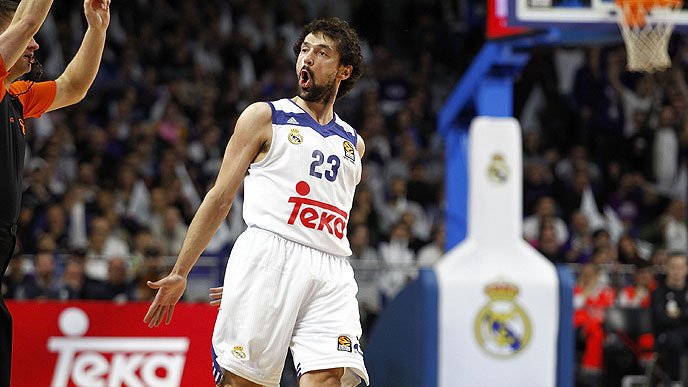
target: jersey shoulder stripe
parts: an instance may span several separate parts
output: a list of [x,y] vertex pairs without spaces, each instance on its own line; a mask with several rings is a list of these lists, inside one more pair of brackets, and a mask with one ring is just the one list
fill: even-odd
[[317,123],[310,115],[289,99],[284,99],[276,101],[268,102],[272,110],[272,125],[291,125],[311,128],[325,138],[332,136],[338,136],[353,143],[355,147],[357,143],[357,136],[354,129],[336,115],[332,121],[324,125]]

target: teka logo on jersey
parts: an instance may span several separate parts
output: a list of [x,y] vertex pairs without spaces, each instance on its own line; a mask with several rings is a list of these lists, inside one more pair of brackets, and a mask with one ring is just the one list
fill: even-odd
[[73,384],[81,386],[180,386],[181,379],[189,343],[186,337],[174,338],[106,337],[82,337],[88,329],[89,319],[84,311],[75,307],[64,309],[59,318],[59,328],[66,337],[50,337],[47,344],[49,351],[59,353],[51,385],[56,386],[65,386]]
[[293,203],[294,206],[287,224],[293,225],[298,218],[301,224],[309,229],[325,230],[330,234],[340,239],[344,238],[346,227],[346,223],[348,216],[346,212],[330,204],[303,197],[310,193],[310,187],[305,181],[301,181],[296,184],[296,191],[301,197],[294,196],[289,198],[288,202]]

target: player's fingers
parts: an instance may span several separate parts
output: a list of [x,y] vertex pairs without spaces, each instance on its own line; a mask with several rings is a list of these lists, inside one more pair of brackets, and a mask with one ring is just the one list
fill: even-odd
[[166,325],[169,325],[172,319],[173,314],[175,306],[173,304],[169,309],[166,320]]
[[217,299],[222,298],[222,293],[209,293],[209,297],[212,299]]
[[158,305],[154,302],[149,308],[148,312],[144,318],[144,322],[148,324],[149,328],[150,327],[156,311],[157,311],[158,307]]
[[149,309],[143,319],[144,323],[149,323],[151,320],[158,305],[156,301],[153,301],[153,302],[149,308]]
[[213,306],[219,306],[221,303],[221,299],[217,299],[219,300],[214,300],[210,301],[210,305]]
[[152,289],[158,289],[164,285],[165,278],[162,279],[155,282],[149,281],[147,281],[147,285]]
[[160,311],[156,317],[156,320],[155,327],[161,326],[160,325],[164,319],[166,314],[169,307],[167,306],[162,306],[160,309]]
[[148,327],[151,328],[157,326],[157,321],[159,320],[159,316],[162,309],[162,306],[158,305],[154,311],[152,316],[149,322]]
[[164,316],[166,310],[166,306],[161,306],[159,310],[158,310],[156,314],[154,323],[154,327],[158,327],[159,326],[161,321]]
[[156,326],[157,328],[163,321],[168,312],[169,308],[169,306],[163,306],[159,315],[158,316],[155,327]]
[[214,287],[209,289],[211,293],[222,293],[223,291],[223,287]]

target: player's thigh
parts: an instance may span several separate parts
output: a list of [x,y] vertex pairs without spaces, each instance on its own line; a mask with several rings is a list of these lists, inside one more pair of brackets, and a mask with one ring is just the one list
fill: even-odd
[[252,382],[246,379],[225,370],[223,374],[222,382],[217,387],[262,387],[261,385]]
[[323,276],[305,304],[295,326],[290,348],[293,356],[297,374],[301,377],[315,371],[344,368],[343,385],[357,385],[358,377],[368,379],[363,360],[363,353],[359,341],[362,333],[356,296],[357,288],[350,265],[342,259],[342,267],[338,268],[333,264],[331,275]]
[[299,380],[299,387],[340,387],[343,374],[344,376],[345,368],[334,368],[332,369],[316,370],[308,372],[302,375]]
[[263,385],[277,385],[284,365],[285,357],[290,344],[292,332],[307,285],[284,244],[283,240],[263,231],[249,231],[238,239],[228,263],[224,284],[224,291],[213,334],[213,346],[217,355],[216,359],[221,368],[241,377]]

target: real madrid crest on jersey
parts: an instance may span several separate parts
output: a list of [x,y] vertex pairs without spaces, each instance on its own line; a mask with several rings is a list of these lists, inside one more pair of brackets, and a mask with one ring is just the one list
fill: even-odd
[[303,142],[303,138],[298,129],[294,128],[295,129],[291,129],[289,134],[288,135],[288,140],[293,144],[298,145],[302,143]]
[[498,153],[493,155],[488,167],[487,175],[489,180],[495,183],[503,184],[508,180],[510,173],[509,167],[504,158],[505,157],[501,154]]
[[344,153],[344,157],[348,160],[352,162],[355,162],[355,156],[354,149],[355,149],[352,143],[348,141],[344,141],[343,143]]
[[504,358],[516,355],[528,345],[531,334],[531,325],[528,316],[515,300],[519,292],[518,287],[506,282],[496,282],[486,285],[485,292],[489,298],[488,302],[479,312],[475,319],[474,326],[475,335],[479,345],[484,351],[491,355]]

